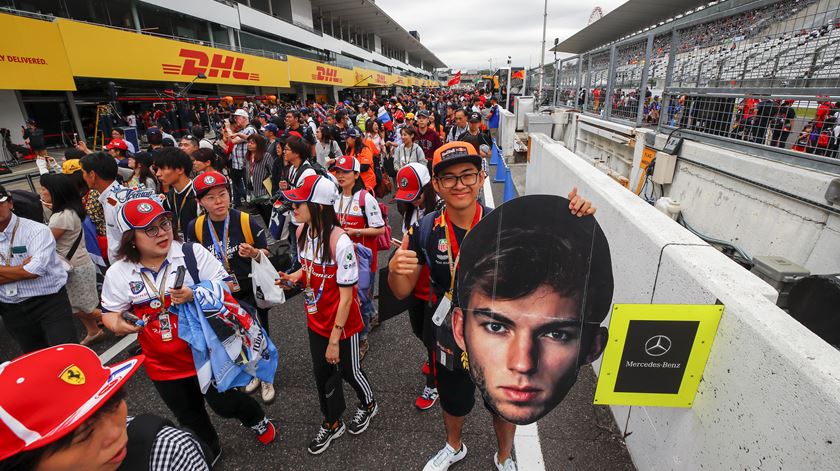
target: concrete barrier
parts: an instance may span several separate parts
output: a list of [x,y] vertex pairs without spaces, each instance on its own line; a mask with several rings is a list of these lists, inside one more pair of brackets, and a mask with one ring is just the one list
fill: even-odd
[[506,158],[513,158],[514,150],[513,144],[516,137],[516,118],[514,114],[504,109],[500,108],[501,114],[500,114],[499,137],[498,144],[502,153],[502,156]]
[[726,308],[692,409],[612,406],[612,411],[620,428],[626,427],[626,443],[638,470],[759,469],[806,470],[840,469],[840,353],[791,318],[775,305],[775,290],[627,190],[581,158],[543,134],[532,134],[525,194],[555,194],[565,196],[574,186],[598,207],[597,218],[609,240],[615,275],[615,303],[711,304],[720,301]]

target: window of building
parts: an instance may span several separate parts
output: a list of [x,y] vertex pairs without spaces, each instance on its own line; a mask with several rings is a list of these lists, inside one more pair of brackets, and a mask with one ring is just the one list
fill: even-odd
[[228,27],[213,23],[211,25],[213,36],[213,41],[217,44],[226,45],[230,46],[230,41]]
[[3,4],[8,7],[31,12],[40,13],[46,15],[51,15],[59,17],[67,17],[66,11],[59,0],[21,0],[17,1],[4,1]]
[[270,5],[270,0],[250,0],[250,7],[259,11],[263,12],[267,14],[271,14]]

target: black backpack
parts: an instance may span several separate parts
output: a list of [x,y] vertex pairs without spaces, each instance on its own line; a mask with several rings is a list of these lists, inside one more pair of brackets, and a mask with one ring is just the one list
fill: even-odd
[[9,191],[13,202],[13,213],[19,217],[26,218],[44,224],[44,213],[41,201],[39,195],[25,190],[14,189]]

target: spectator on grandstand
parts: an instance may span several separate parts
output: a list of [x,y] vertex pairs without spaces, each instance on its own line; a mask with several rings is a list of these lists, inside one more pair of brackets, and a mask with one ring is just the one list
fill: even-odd
[[17,216],[13,212],[14,203],[11,195],[4,187],[0,186],[0,260],[0,315],[7,330],[24,353],[63,343],[74,343],[78,341],[72,318],[72,309],[65,286],[67,279],[67,270],[59,261],[55,240],[48,227],[38,222]]

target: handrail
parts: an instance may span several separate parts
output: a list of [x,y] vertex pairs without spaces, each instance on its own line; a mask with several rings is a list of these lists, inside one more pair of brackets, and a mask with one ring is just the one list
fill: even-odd
[[0,185],[5,187],[10,184],[17,183],[23,181],[27,181],[32,192],[36,192],[34,181],[36,178],[40,180],[40,173],[37,171],[27,173],[0,177]]

